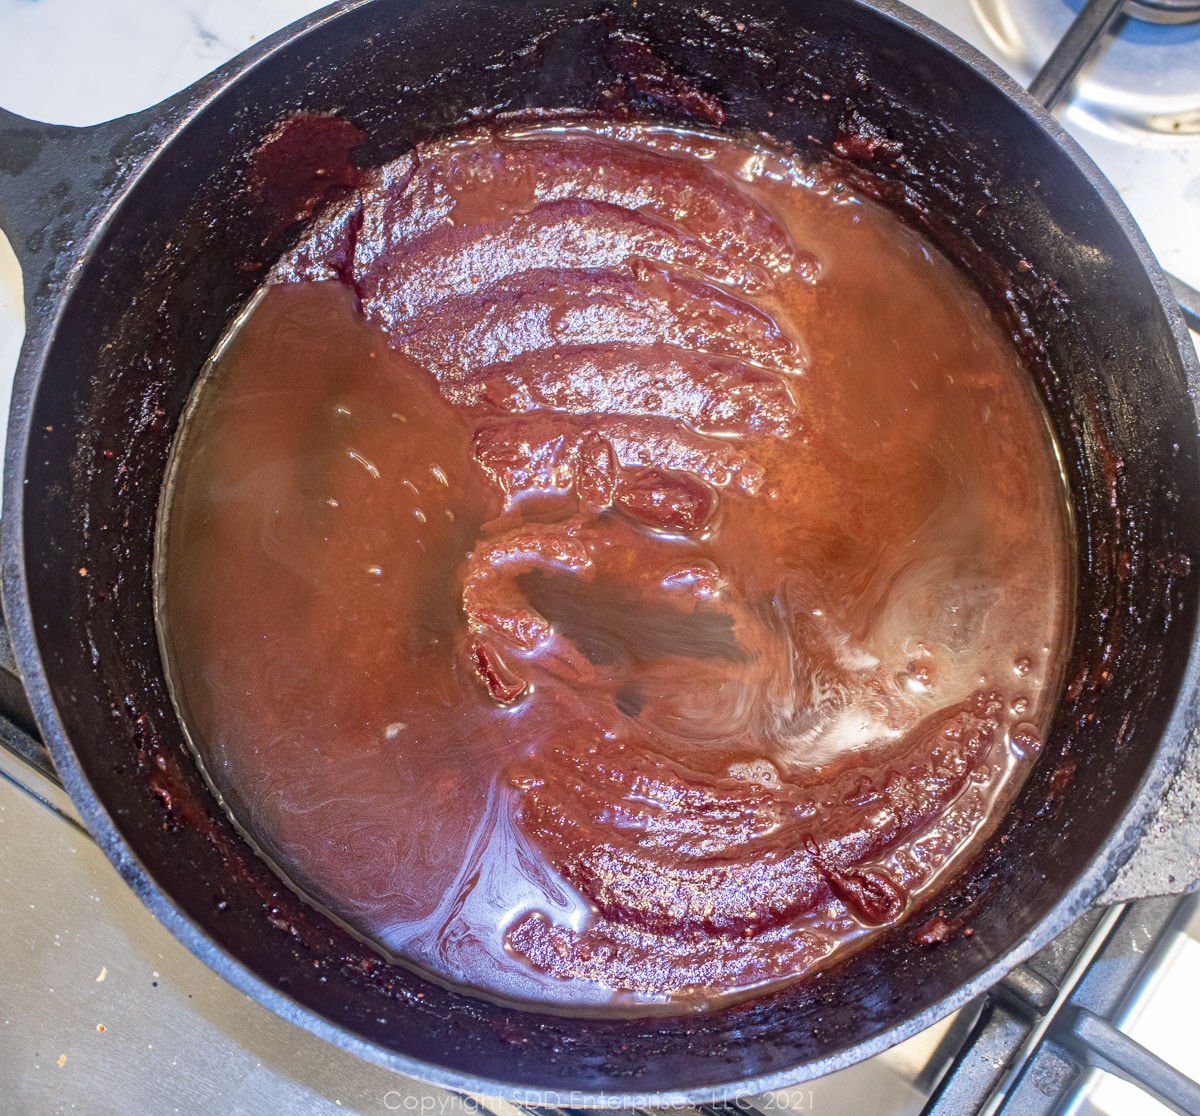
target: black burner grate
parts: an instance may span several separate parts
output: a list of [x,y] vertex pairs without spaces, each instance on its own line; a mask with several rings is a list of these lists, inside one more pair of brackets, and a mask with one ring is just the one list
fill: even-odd
[[1051,111],[1070,99],[1077,77],[1083,69],[1111,40],[1123,18],[1128,17],[1156,23],[1179,24],[1200,20],[1200,0],[1087,0],[1049,57],[1030,83],[1029,93]]
[[1089,913],[1024,965],[1018,966],[984,998],[970,1032],[923,1110],[923,1116],[1048,1116],[1059,1111],[1091,1067],[1106,1070],[1134,1083],[1178,1113],[1200,1116],[1200,1086],[1118,1030],[1109,1020],[1117,1016],[1200,906],[1200,899],[1168,897],[1142,900]]

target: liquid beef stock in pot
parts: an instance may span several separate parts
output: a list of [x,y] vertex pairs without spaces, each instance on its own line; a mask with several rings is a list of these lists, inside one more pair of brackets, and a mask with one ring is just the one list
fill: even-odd
[[860,946],[956,873],[1028,773],[1056,700],[1071,604],[1066,494],[1048,425],[1014,349],[963,277],[913,232],[838,181],[835,167],[708,133],[644,124],[566,121],[479,127],[425,145],[351,183],[283,261],[209,363],[176,443],[160,529],[159,626],[176,701],[207,776],[243,832],[295,887],[392,958],[494,999],[582,1013],[698,1010],[797,980]]

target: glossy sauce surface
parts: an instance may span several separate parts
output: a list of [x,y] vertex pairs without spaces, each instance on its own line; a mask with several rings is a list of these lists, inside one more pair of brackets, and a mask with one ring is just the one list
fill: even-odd
[[579,124],[463,132],[369,173],[345,202],[319,219],[215,358],[177,444],[161,544],[159,618],[175,696],[207,774],[239,825],[297,887],[391,956],[494,997],[577,1010],[632,1011],[704,1007],[801,977],[905,914],[953,871],[1021,783],[1054,706],[1071,599],[1064,491],[1046,425],[1012,349],[962,278],[893,218],[795,157],[706,135],[646,126]]

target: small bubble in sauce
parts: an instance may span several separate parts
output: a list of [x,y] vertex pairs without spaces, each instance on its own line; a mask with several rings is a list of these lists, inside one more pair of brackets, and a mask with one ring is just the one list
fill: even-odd
[[778,769],[768,759],[760,757],[749,761],[740,762],[730,765],[729,772],[730,776],[736,780],[759,784],[763,786],[774,787],[780,785],[780,777]]
[[1042,744],[1041,736],[1036,726],[1028,723],[1018,723],[1009,730],[1008,736],[1009,748],[1017,758],[1023,759],[1036,754],[1040,751]]

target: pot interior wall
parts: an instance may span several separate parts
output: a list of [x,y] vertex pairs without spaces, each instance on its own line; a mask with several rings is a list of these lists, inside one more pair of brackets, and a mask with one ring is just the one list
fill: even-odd
[[[583,0],[408,4],[383,0],[351,11],[266,58],[201,111],[135,185],[90,257],[52,344],[31,416],[24,521],[28,591],[47,682],[79,764],[130,850],[159,888],[224,950],[297,1003],[388,1052],[425,1061],[446,1081],[461,1073],[537,1089],[646,1092],[704,1088],[799,1068],[796,1078],[833,1068],[859,1044],[955,995],[1030,932],[1045,938],[1081,909],[1103,876],[1110,838],[1152,764],[1169,765],[1180,741],[1161,743],[1190,652],[1196,585],[1184,556],[1200,554],[1195,415],[1187,398],[1184,363],[1144,269],[1119,224],[1056,141],[967,66],[889,17],[845,1],[719,0],[701,5],[654,0],[609,8]],[[190,761],[164,685],[151,613],[150,572],[157,497],[170,440],[189,388],[208,353],[283,244],[262,242],[243,183],[247,153],[281,114],[297,108],[345,114],[369,134],[364,160],[378,162],[482,109],[589,108],[618,79],[605,52],[614,30],[643,36],[674,69],[723,101],[727,128],[757,130],[830,155],[847,134],[888,139],[886,144],[841,144],[847,177],[899,209],[969,270],[1023,346],[1064,451],[1079,527],[1079,623],[1053,736],[1022,797],[975,865],[935,905],[969,915],[974,932],[930,949],[911,940],[921,915],[838,968],[768,999],[685,1020],[589,1021],[519,1012],[455,994],[391,966],[299,901],[256,860],[213,804]],[[640,115],[669,115],[670,106],[633,92],[629,105]],[[44,725],[59,756],[68,746]]]

